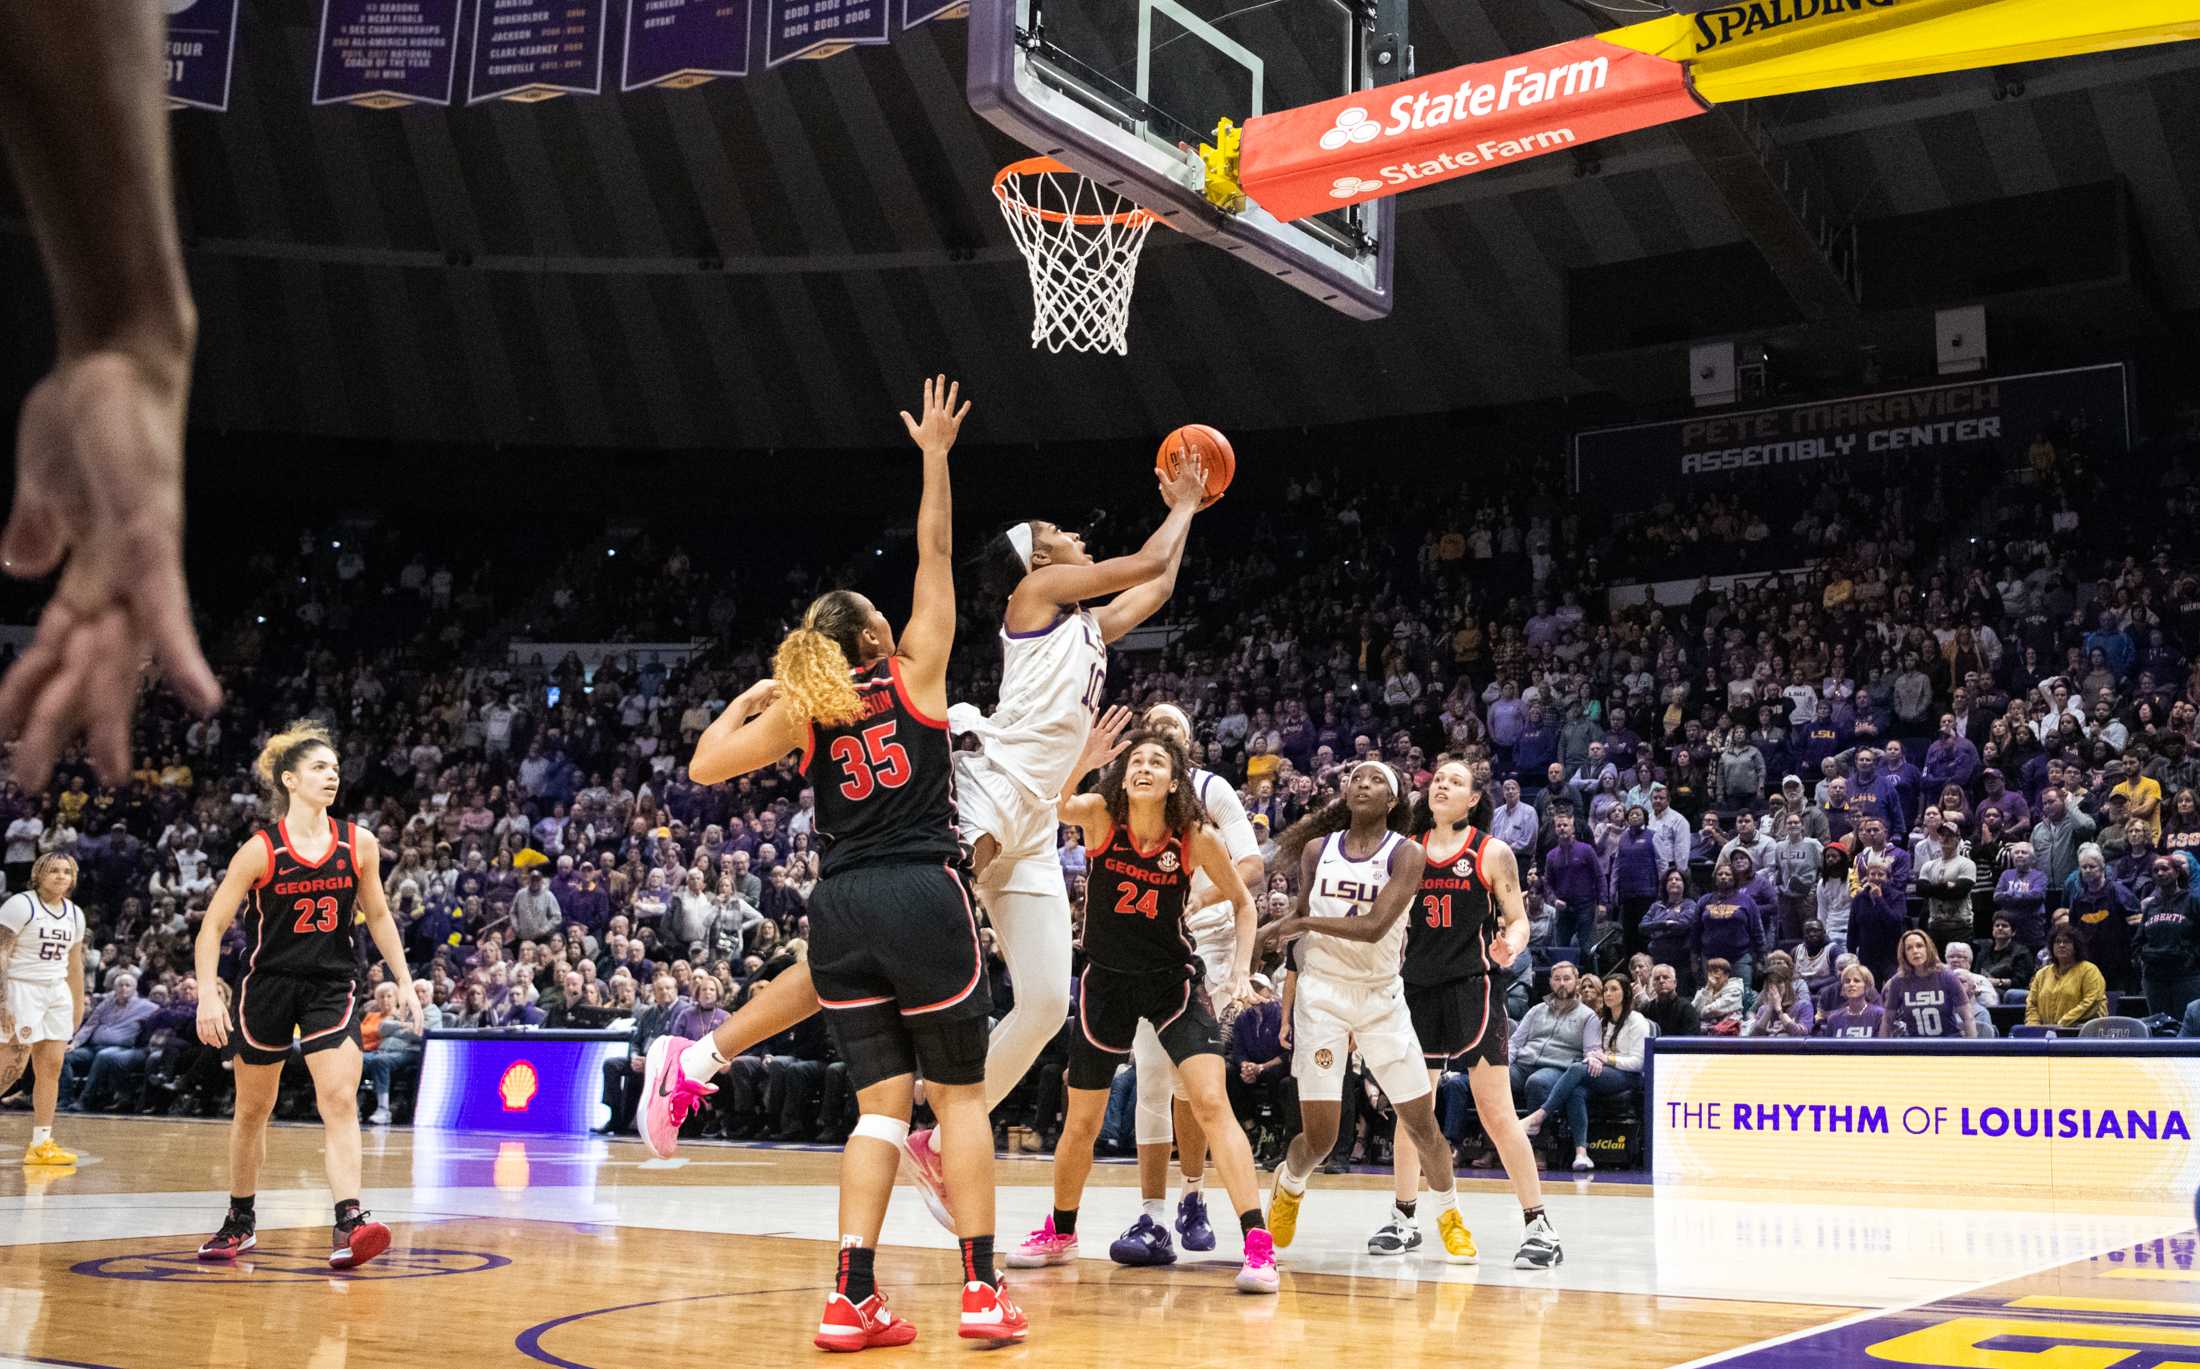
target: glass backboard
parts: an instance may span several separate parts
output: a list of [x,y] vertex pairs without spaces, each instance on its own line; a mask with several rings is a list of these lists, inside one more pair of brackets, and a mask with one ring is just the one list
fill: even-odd
[[1253,206],[1230,215],[1208,203],[1198,146],[1213,141],[1219,118],[1234,122],[1371,88],[1406,76],[1405,0],[976,0],[971,9],[969,94],[974,109],[1011,136],[1154,211],[1171,228],[1221,247],[1346,314],[1371,319],[1389,313],[1396,205],[1387,198],[1285,224]]

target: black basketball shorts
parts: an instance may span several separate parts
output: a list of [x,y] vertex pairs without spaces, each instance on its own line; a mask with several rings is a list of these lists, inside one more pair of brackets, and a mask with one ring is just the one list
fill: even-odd
[[232,1009],[231,1050],[235,1058],[252,1065],[281,1064],[287,1059],[295,1038],[301,1052],[308,1055],[339,1047],[346,1041],[359,1045],[367,998],[362,985],[355,979],[310,978],[263,971],[248,973],[240,985]]
[[816,992],[853,1088],[859,1090],[903,1074],[920,1073],[933,1084],[966,1085],[983,1082],[991,1000],[979,945],[976,906],[960,873],[945,865],[885,865],[838,872],[818,883],[811,896],[809,964]]
[[1406,1000],[1411,1020],[1429,1066],[1436,1069],[1457,1058],[1462,1069],[1479,1064],[1508,1065],[1510,1024],[1500,988],[1491,976],[1472,975],[1436,984],[1406,984]]
[[1150,1021],[1171,1061],[1178,1065],[1197,1055],[1222,1055],[1221,1031],[1205,987],[1184,971],[1124,973],[1089,965],[1078,980],[1073,1007],[1075,1017],[1067,1084],[1072,1089],[1103,1090],[1109,1088],[1120,1060],[1131,1051],[1140,1020]]

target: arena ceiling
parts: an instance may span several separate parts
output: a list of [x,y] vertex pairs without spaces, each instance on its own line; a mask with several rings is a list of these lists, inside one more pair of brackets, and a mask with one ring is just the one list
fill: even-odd
[[[1580,370],[1564,336],[1568,270],[1738,242],[1747,236],[1697,148],[1669,129],[1636,134],[1600,149],[1595,169],[1562,155],[1404,196],[1397,314],[1380,324],[1353,323],[1210,250],[1157,233],[1140,274],[1128,359],[1059,358],[1029,349],[1025,273],[986,190],[994,167],[1022,153],[971,113],[963,97],[964,24],[938,21],[879,47],[681,91],[389,113],[310,106],[315,5],[250,0],[230,112],[175,117],[179,195],[204,333],[195,420],[222,429],[406,440],[664,448],[874,445],[893,440],[917,371],[940,368],[971,378],[989,398],[977,434],[989,442],[1147,436],[1190,417],[1255,429],[1609,392],[1613,376]],[[1990,71],[1780,99],[1755,111],[1842,215],[1871,219],[2122,177],[2168,314],[2200,305],[2200,42],[2025,67],[2015,99]],[[1561,0],[1419,0],[1411,27],[1422,73],[1588,33],[1593,21]],[[18,212],[4,248],[12,279],[32,269]],[[1653,395],[1683,386],[1679,356],[1644,382]]]

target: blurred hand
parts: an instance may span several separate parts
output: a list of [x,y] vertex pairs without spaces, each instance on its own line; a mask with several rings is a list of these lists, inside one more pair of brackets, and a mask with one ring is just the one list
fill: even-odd
[[186,704],[203,715],[218,706],[222,693],[201,651],[191,619],[182,562],[182,435],[189,360],[169,369],[116,350],[66,358],[28,396],[19,419],[16,499],[0,545],[0,568],[19,578],[39,579],[67,561],[30,647],[0,682],[0,734],[20,737],[14,759],[16,778],[30,790],[43,789],[60,752],[78,733],[87,736],[91,764],[104,782],[120,783],[129,772],[131,726],[143,662],[149,654]]
[[1282,1050],[1287,1051],[1292,1050],[1293,1040],[1293,1027],[1291,1015],[1287,1013],[1282,1018],[1279,1033],[1279,1043]]
[[229,1033],[226,1008],[218,995],[203,997],[198,1006],[196,1021],[197,1034],[203,1044],[218,1049],[226,1045]]

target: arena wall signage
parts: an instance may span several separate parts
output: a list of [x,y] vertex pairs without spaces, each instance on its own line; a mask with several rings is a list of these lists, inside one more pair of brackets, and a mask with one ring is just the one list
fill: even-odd
[[239,20],[239,0],[163,0],[168,18],[168,33],[164,63],[170,109],[227,110]]
[[1705,107],[1691,92],[1683,64],[1585,38],[1490,62],[1470,64],[1388,86],[1251,118],[1244,127],[1238,181],[1244,192],[1277,219],[1289,221],[1702,113]]
[[317,105],[346,103],[372,109],[396,109],[419,103],[449,106],[454,97],[461,0],[325,0],[319,29],[313,102]]
[[720,77],[739,77],[748,73],[752,8],[750,0],[629,0],[621,88],[627,91],[654,86],[670,89],[691,89]]
[[1710,414],[1578,433],[1573,442],[1573,488],[1577,494],[1643,507],[1678,488],[1716,481],[1759,480],[1787,473],[1802,476],[1829,463],[1893,459],[1912,462],[1980,452],[1987,443],[2014,455],[2051,424],[2103,434],[2104,442],[2129,443],[2127,376],[2122,364],[1983,379],[1740,412]]
[[2041,1197],[2042,1186],[2144,1203],[2188,1198],[2200,1178],[2200,1150],[2191,1141],[2200,1120],[2200,1058],[2173,1041],[2043,1041],[1729,1042],[1705,1038],[1657,1043],[1652,1068],[1653,1165],[1657,1184],[1714,1184],[1728,1190],[1764,1185],[1790,1187],[1804,1173],[1815,1191],[1882,1200],[1891,1192]]
[[608,0],[555,0],[551,4],[515,5],[509,0],[475,0],[468,105],[495,99],[534,103],[570,94],[596,94],[601,92]]

